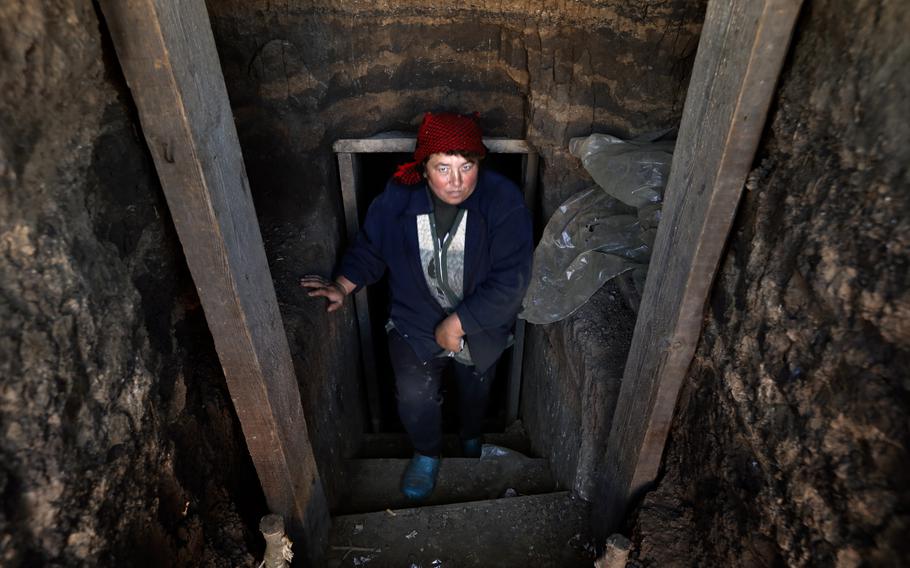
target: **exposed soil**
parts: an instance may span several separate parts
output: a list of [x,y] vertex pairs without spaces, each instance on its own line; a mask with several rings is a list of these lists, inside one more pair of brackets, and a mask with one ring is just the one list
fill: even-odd
[[544,326],[528,326],[537,328],[526,344],[525,375],[522,396],[522,411],[535,454],[547,456],[561,486],[572,490],[586,500],[594,501],[598,487],[603,481],[603,456],[620,387],[635,320],[635,314],[626,302],[613,281],[608,281],[590,300],[565,320]]
[[910,527],[910,388],[905,371],[910,367],[910,173],[910,138],[905,109],[910,96],[910,45],[905,38],[910,21],[905,7],[889,2],[870,1],[848,6],[838,2],[811,1],[804,9],[766,133],[711,300],[704,333],[682,394],[659,487],[645,498],[635,525],[638,558],[654,566],[736,565],[741,566],[898,566],[906,562],[910,549],[906,536]]
[[4,4],[0,11],[0,306],[0,492],[0,562],[3,566],[144,565],[238,566],[251,564],[259,548],[259,536],[249,529],[265,508],[204,320],[123,81],[95,9],[89,2],[29,0]]

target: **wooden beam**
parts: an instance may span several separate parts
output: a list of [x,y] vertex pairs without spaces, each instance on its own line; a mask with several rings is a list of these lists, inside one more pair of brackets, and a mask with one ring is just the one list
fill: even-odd
[[299,544],[295,551],[311,565],[318,563],[326,541],[329,520],[326,501],[309,440],[290,352],[260,234],[232,115],[204,0],[100,0],[103,13],[139,113],[143,132],[154,161],[200,299],[238,416],[270,510],[288,520],[288,533]]
[[[526,324],[525,320],[517,319],[514,333],[515,341],[512,352],[507,389],[507,404],[506,425],[512,424],[519,418],[520,408],[520,396],[522,380]],[[536,210],[537,190],[537,179],[539,162],[537,152],[530,151],[523,156],[522,189],[526,205],[532,216]],[[535,229],[535,238],[537,233]]]
[[747,174],[751,167],[800,6],[800,0],[710,0],[686,100],[654,251],[611,429],[605,461],[607,481],[604,494],[607,519],[603,519],[606,535],[616,529],[630,501],[638,497],[656,478],[679,390],[697,345],[703,321],[704,306],[735,212]]
[[[336,153],[412,153],[416,146],[416,136],[398,135],[391,137],[381,135],[376,137],[365,139],[340,139],[335,142],[333,148]],[[524,140],[496,138],[484,138],[483,141],[488,150],[492,153],[510,153],[515,154],[535,152]]]
[[[358,325],[361,360],[364,376],[371,428],[373,433],[379,433],[381,426],[381,412],[378,377],[367,291],[365,287],[357,291],[354,296],[354,306]],[[359,230],[359,212],[357,204],[357,188],[359,173],[355,154],[340,151],[337,155],[348,244],[353,244]]]
[[[527,209],[533,215],[538,210],[537,197],[538,182],[539,156],[537,152],[533,150],[529,150],[523,158],[522,189]],[[535,239],[537,234],[536,230],[538,222],[536,218],[531,218],[534,225]]]

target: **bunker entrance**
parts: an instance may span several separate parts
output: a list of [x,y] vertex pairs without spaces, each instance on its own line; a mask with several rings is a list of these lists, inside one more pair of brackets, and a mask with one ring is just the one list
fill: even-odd
[[[398,416],[395,395],[395,381],[388,349],[386,326],[389,309],[389,290],[386,276],[377,283],[357,293],[355,300],[359,329],[364,388],[367,399],[368,423],[374,432],[403,432]],[[363,222],[369,205],[382,191],[399,164],[409,161],[413,152],[414,138],[385,138],[360,140],[343,140],[336,143],[349,243]],[[518,417],[518,402],[520,388],[524,334],[524,322],[519,322],[516,328],[514,345],[505,351],[496,366],[493,389],[483,428],[488,432],[501,431]],[[525,193],[526,203],[536,219],[535,196],[537,157],[522,140],[486,140],[490,151],[483,161],[483,167],[497,171],[515,182]],[[458,427],[457,412],[453,402],[443,405],[443,428],[445,432],[455,432]],[[442,395],[446,401],[454,401],[455,385],[450,372],[444,378]]]

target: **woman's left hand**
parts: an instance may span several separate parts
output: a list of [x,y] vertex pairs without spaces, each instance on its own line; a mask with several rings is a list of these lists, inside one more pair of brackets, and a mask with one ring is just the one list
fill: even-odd
[[458,353],[462,350],[464,333],[459,317],[456,313],[452,313],[441,322],[435,329],[435,338],[439,346],[446,351]]
[[313,297],[325,297],[328,301],[327,312],[332,312],[337,310],[342,307],[345,297],[351,293],[356,287],[353,283],[343,276],[339,276],[335,281],[331,281],[318,275],[306,275],[301,278],[299,283],[301,287],[309,289],[308,296]]

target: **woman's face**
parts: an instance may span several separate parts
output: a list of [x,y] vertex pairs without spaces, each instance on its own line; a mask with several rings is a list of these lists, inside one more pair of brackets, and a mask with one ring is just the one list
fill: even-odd
[[426,177],[430,188],[437,197],[444,202],[453,205],[458,205],[467,199],[475,189],[479,170],[479,165],[476,161],[467,159],[461,156],[442,153],[435,153],[430,156],[426,165]]

